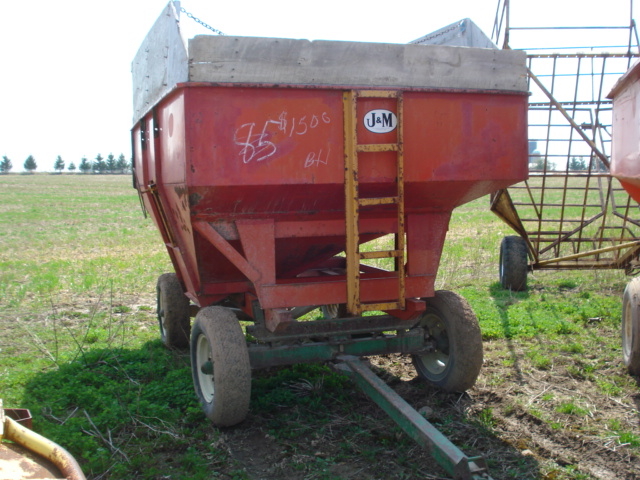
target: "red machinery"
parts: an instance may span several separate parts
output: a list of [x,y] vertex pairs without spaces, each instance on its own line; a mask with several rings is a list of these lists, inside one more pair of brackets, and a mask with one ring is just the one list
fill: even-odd
[[[214,36],[196,36],[185,49],[178,33],[175,8],[171,2],[141,47],[134,63],[134,124],[133,131],[135,182],[144,204],[161,233],[177,274],[161,275],[158,284],[158,314],[163,340],[169,346],[188,346],[191,303],[199,310],[191,333],[191,356],[195,389],[207,416],[217,425],[231,425],[245,418],[249,405],[251,368],[333,359],[344,354],[357,356],[396,352],[412,354],[419,375],[446,390],[463,391],[474,384],[482,362],[482,340],[475,316],[464,299],[450,292],[434,292],[434,284],[451,212],[455,207],[524,179],[527,175],[526,73],[523,53],[488,49]],[[324,319],[298,321],[299,316],[321,306]],[[472,473],[480,462],[454,460]],[[254,340],[247,344],[245,330]],[[387,269],[374,262],[387,262]]]
[[[612,141],[613,145],[611,163],[611,174],[616,177],[634,200],[640,203],[640,63],[636,63],[621,77],[608,96],[613,99],[613,132]],[[623,360],[631,374],[640,375],[640,278],[637,277],[630,281],[626,288],[623,296],[622,339]]]

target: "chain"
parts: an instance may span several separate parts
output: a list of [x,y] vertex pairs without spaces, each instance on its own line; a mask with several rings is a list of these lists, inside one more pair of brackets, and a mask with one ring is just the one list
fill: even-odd
[[219,35],[225,35],[224,33],[217,29],[209,25],[185,10],[185,9],[186,8],[182,7],[180,9],[182,13],[186,14],[189,18],[193,20],[197,23]]

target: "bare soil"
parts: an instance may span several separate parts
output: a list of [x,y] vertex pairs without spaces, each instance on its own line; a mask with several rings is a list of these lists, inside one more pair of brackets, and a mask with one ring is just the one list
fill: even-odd
[[[528,354],[532,343],[500,340],[486,342],[483,370],[475,386],[465,394],[447,394],[427,386],[418,378],[409,358],[397,355],[371,357],[371,366],[395,391],[423,414],[469,456],[482,455],[488,463],[491,479],[640,479],[640,460],[637,447],[622,444],[614,431],[604,436],[610,425],[623,426],[637,435],[640,430],[640,381],[632,378],[633,392],[614,396],[605,395],[595,389],[598,379],[627,374],[617,361],[582,379],[561,354],[554,355],[553,364],[543,370],[532,367]],[[273,431],[278,422],[290,422],[291,429],[301,428],[276,406],[270,415],[251,415],[241,425],[224,431],[216,446],[226,449],[236,466],[252,479],[309,479],[313,478],[368,479],[444,479],[451,478],[429,455],[396,427],[386,414],[354,386],[354,401],[347,416],[336,409],[335,416],[303,435],[293,434],[288,441],[281,424]],[[584,408],[578,414],[557,408],[572,402]]]

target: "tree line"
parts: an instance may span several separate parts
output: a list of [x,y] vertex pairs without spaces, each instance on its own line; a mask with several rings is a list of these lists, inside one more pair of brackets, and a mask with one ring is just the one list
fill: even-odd
[[[71,173],[78,171],[83,174],[93,173],[96,174],[122,174],[130,172],[132,167],[132,161],[126,159],[125,155],[121,153],[117,158],[111,153],[105,158],[99,153],[92,162],[83,156],[77,167],[73,161],[67,165],[60,155],[58,155],[54,164],[54,170],[61,174],[65,168]],[[38,168],[37,163],[33,155],[29,155],[23,164],[24,170],[29,173],[34,173]],[[13,163],[7,156],[3,156],[0,162],[0,174],[8,174],[13,168]]]

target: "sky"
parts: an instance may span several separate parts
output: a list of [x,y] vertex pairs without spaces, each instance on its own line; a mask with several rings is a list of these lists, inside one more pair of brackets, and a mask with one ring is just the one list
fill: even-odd
[[[146,34],[169,0],[131,0],[120,2],[100,0],[2,0],[0,14],[0,156],[7,156],[13,163],[13,172],[21,171],[26,157],[33,155],[38,165],[37,171],[52,171],[57,156],[77,167],[83,157],[93,160],[98,153],[105,157],[109,154],[131,156],[130,137],[132,110],[131,62]],[[464,18],[471,18],[487,35],[491,36],[498,0],[325,0],[313,3],[296,0],[245,0],[239,1],[183,0],[180,5],[203,21],[229,35],[400,43],[406,43]],[[627,25],[630,14],[630,0],[540,0],[536,1],[512,0],[512,25],[525,26],[578,25]],[[184,15],[180,24],[188,37],[211,33]],[[539,36],[532,39],[534,44],[544,38]]]

